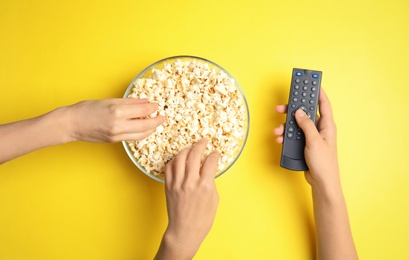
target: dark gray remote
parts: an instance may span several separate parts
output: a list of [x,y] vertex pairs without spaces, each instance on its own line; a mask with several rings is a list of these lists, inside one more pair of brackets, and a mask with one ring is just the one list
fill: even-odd
[[305,137],[302,131],[297,125],[294,114],[298,109],[302,109],[315,124],[316,122],[316,116],[322,76],[322,72],[318,71],[294,68],[292,74],[286,121],[285,126],[283,143],[280,166],[287,169],[298,171],[307,171],[308,167],[306,163],[304,155],[305,143]]

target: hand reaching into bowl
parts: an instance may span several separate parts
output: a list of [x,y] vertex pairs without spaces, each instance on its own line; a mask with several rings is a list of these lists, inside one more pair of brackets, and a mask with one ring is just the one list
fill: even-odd
[[144,138],[156,130],[154,129],[164,122],[164,117],[160,116],[153,118],[144,118],[157,110],[159,106],[155,103],[150,103],[145,99],[113,99],[92,100],[84,101],[70,106],[58,108],[46,114],[33,118],[11,123],[0,125],[0,164],[33,151],[49,146],[75,141],[106,142],[110,143],[117,142],[124,140],[139,140]]
[[168,260],[177,259],[192,259],[210,230],[214,220],[219,201],[219,197],[216,189],[214,176],[220,156],[219,152],[215,150],[206,157],[202,164],[200,163],[208,142],[206,139],[202,139],[194,146],[183,150],[166,165],[165,170],[165,186],[168,216],[169,222],[161,243],[159,250],[155,258],[156,260],[164,259]]

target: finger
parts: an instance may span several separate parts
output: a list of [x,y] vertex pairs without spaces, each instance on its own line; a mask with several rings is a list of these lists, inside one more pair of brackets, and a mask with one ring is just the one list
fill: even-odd
[[136,104],[140,104],[149,103],[149,100],[145,98],[144,99],[128,98],[109,98],[105,100],[108,104],[121,105]]
[[137,141],[145,139],[147,137],[152,134],[156,131],[156,129],[152,129],[142,133],[130,133],[122,134],[114,136],[111,137],[111,142],[115,142],[126,141]]
[[173,159],[172,159],[165,165],[164,174],[165,183],[166,189],[170,189],[172,187],[173,175],[173,170],[172,172],[173,166]]
[[273,133],[278,136],[279,136],[283,135],[284,131],[284,124],[281,124],[280,126],[274,129]]
[[173,160],[172,167],[173,176],[172,177],[173,181],[172,182],[172,186],[177,188],[181,186],[184,181],[186,173],[186,160],[191,148],[185,148],[178,153]]
[[155,129],[165,121],[165,117],[163,116],[158,116],[153,118],[139,119],[134,119],[126,120],[124,121],[122,126],[118,126],[118,132],[121,133],[141,133],[146,132],[150,130],[154,130]]
[[131,119],[142,118],[146,117],[158,110],[158,104],[156,103],[150,103],[146,102],[142,103],[135,103],[135,101],[131,102],[129,101],[127,101],[131,103],[124,104],[120,103],[115,103],[110,106],[110,112],[117,118]]
[[146,98],[141,99],[131,98],[125,98],[121,99],[118,100],[120,100],[119,104],[140,104],[149,103],[148,99]]
[[134,140],[140,140],[145,138],[156,131],[156,127],[164,122],[164,116],[158,116],[158,117],[146,119],[138,119],[128,120],[117,122],[110,128],[107,129],[107,138],[111,140],[111,142],[115,142],[125,140],[131,141]]
[[[138,140],[136,141],[142,140],[146,138],[152,134],[156,132],[156,129],[152,129],[142,133],[138,133],[134,134],[134,137],[137,139],[126,139],[129,140]],[[127,134],[131,137],[132,137],[132,134]]]
[[333,121],[333,116],[332,109],[329,98],[328,97],[323,89],[321,88],[319,100],[319,109],[321,117],[322,117],[326,120],[331,121]]
[[321,139],[320,135],[314,123],[306,114],[303,110],[299,109],[295,112],[295,117],[298,125],[303,131],[306,138],[306,141],[307,147],[309,143],[310,144],[314,143],[318,140],[316,139]]
[[152,102],[153,103],[133,104],[127,105],[126,110],[127,113],[126,113],[123,115],[127,118],[141,118],[146,117],[150,115],[158,110],[158,103]]
[[283,142],[283,138],[284,140],[283,136],[280,136],[276,138],[276,142],[280,144],[284,143]]
[[220,157],[220,153],[216,150],[215,150],[207,156],[204,161],[201,170],[201,177],[205,180],[214,181],[217,168]]
[[283,114],[287,112],[288,105],[280,105],[276,106],[276,112]]
[[319,103],[320,117],[318,121],[317,120],[318,124],[319,130],[324,139],[328,140],[332,140],[335,141],[336,131],[336,126],[333,118],[333,114],[330,102],[328,97],[325,92],[321,88]]
[[188,155],[186,164],[187,170],[187,176],[186,180],[188,181],[194,179],[199,179],[200,175],[201,159],[206,148],[208,141],[206,138],[203,138],[193,146]]

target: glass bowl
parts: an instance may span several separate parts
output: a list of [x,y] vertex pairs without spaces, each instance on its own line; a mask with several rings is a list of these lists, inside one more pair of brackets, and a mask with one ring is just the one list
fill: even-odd
[[[124,98],[132,97],[137,98],[143,98],[147,97],[151,102],[157,102],[162,105],[165,103],[160,103],[158,100],[152,99],[152,93],[139,93],[135,91],[137,86],[144,84],[151,79],[156,79],[155,84],[163,77],[163,84],[165,84],[165,79],[162,72],[167,71],[170,67],[177,75],[183,74],[186,78],[191,77],[192,71],[188,74],[184,74],[183,69],[180,69],[179,65],[183,67],[184,65],[189,66],[202,66],[203,71],[211,71],[210,75],[205,72],[197,72],[198,74],[203,73],[203,75],[198,76],[198,81],[203,82],[207,82],[214,87],[210,89],[213,93],[205,93],[213,96],[215,89],[222,91],[224,91],[225,97],[229,95],[233,96],[239,100],[240,105],[234,105],[240,109],[236,109],[229,107],[228,109],[234,109],[229,111],[235,111],[240,114],[240,120],[237,124],[233,124],[233,128],[239,126],[239,131],[236,131],[238,137],[233,143],[233,149],[228,145],[221,145],[217,148],[220,149],[233,151],[227,159],[223,163],[219,160],[219,168],[215,175],[215,179],[223,174],[237,161],[245,146],[248,137],[249,131],[250,118],[248,106],[244,93],[240,86],[233,76],[220,66],[212,61],[203,58],[192,56],[173,56],[157,61],[146,68],[134,78],[128,87],[123,97]],[[147,170],[148,167],[145,162],[146,167],[141,164],[135,156],[140,156],[134,154],[142,152],[142,148],[136,147],[139,141],[122,141],[123,145],[127,154],[134,164],[144,173],[148,176],[157,181],[164,183],[163,174],[151,173],[151,170]],[[223,114],[219,114],[223,109],[227,112],[227,108],[219,108],[223,105],[220,100],[207,100],[206,105],[206,111],[208,107],[216,121]],[[215,135],[220,136],[220,132],[224,132],[222,136],[225,136],[225,130],[230,131],[222,127],[232,125],[230,122],[236,122],[237,120],[228,118],[229,123],[221,123],[217,124],[220,129],[216,129],[219,134],[214,134],[212,137],[209,133],[202,135],[198,133],[193,133],[194,137],[198,134],[200,138],[205,136],[209,139],[214,140]],[[228,94],[227,89],[217,89],[216,85],[220,84],[221,79],[213,76],[217,74],[224,78],[223,82],[230,82],[225,86],[229,85],[229,91],[236,94]],[[156,155],[157,162],[154,161],[150,162],[150,165],[157,163],[163,165],[172,158],[158,158]],[[173,81],[174,87],[179,86],[179,89],[185,83],[180,78]],[[209,104],[213,104],[215,107],[215,102],[221,105],[213,110]],[[195,105],[203,107],[204,105],[197,104],[199,99],[195,99]],[[163,96],[158,99],[165,98],[160,102],[166,102],[165,99],[169,96]],[[189,103],[189,97],[186,97],[185,104]],[[204,103],[205,97],[201,96],[200,100]],[[165,105],[162,112],[165,113],[167,106]],[[148,152],[144,151],[145,155],[149,156]],[[163,89],[169,89],[169,85],[168,85]],[[223,100],[230,100],[234,98],[228,98]],[[206,131],[202,128],[202,134]],[[212,141],[209,142],[213,145]],[[205,87],[199,87],[202,89]],[[223,167],[220,166],[222,163]],[[161,109],[159,109],[160,114]],[[177,154],[176,152],[173,156]],[[164,160],[163,162],[159,160]]]

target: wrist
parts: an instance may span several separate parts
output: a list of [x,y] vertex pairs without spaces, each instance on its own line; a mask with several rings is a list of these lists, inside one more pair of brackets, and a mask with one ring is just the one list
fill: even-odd
[[321,169],[316,169],[312,168],[309,172],[305,172],[305,177],[307,181],[310,185],[313,190],[324,193],[328,193],[335,190],[339,191],[341,187],[341,183],[338,165],[337,167],[328,167]]
[[61,144],[70,142],[75,141],[77,141],[74,134],[75,125],[70,114],[72,107],[60,107],[50,112],[47,116],[51,117],[50,118],[46,120],[51,121],[53,125],[51,126],[53,131],[57,134],[57,137],[56,144]]
[[312,195],[314,200],[314,201],[324,203],[329,205],[336,204],[343,201],[344,197],[340,180],[337,177],[337,179],[325,182],[320,182],[311,184]]
[[155,258],[155,260],[160,260],[162,259],[171,260],[175,259],[180,260],[185,260],[183,259],[189,260],[193,258],[199,248],[200,244],[196,243],[192,240],[180,238],[182,237],[177,234],[172,232],[167,229],[162,239],[160,247],[158,253]]
[[81,137],[80,128],[79,126],[81,125],[78,114],[79,115],[80,114],[81,106],[84,102],[81,102],[68,106],[62,108],[63,110],[65,120],[64,124],[65,124],[66,131],[65,133],[67,137],[70,141],[78,141],[83,140]]

